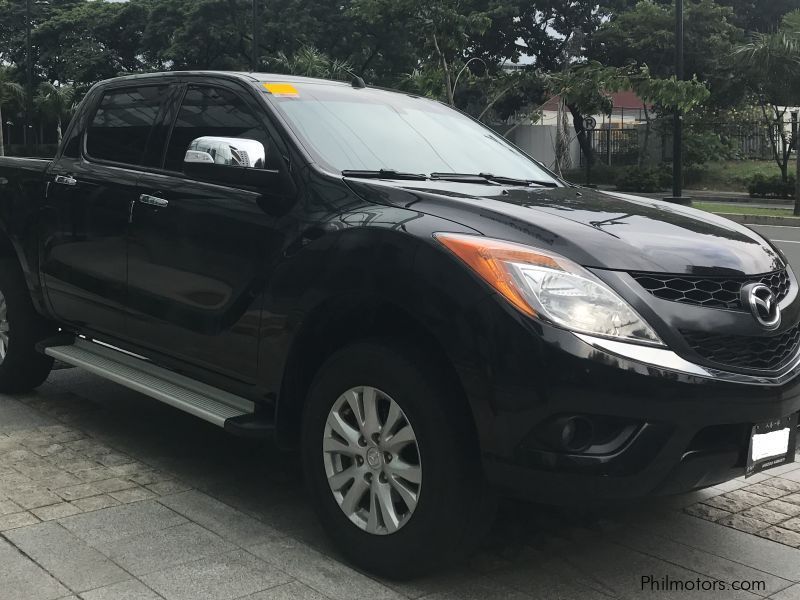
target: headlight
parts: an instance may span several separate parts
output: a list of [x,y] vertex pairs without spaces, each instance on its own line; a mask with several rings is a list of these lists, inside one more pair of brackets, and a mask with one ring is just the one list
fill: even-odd
[[519,244],[472,235],[444,233],[435,233],[434,237],[469,266],[476,273],[516,307],[525,313],[570,330],[591,335],[650,345],[664,345],[658,336],[627,302],[588,270],[559,255]]

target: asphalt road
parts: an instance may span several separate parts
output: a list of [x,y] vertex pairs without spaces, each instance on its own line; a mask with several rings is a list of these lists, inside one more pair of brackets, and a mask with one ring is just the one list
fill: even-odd
[[774,242],[786,255],[795,273],[800,273],[800,227],[789,227],[771,226],[751,225],[750,227]]

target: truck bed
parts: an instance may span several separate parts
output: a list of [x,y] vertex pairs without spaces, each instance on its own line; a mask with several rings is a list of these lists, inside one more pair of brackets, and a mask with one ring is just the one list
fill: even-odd
[[9,205],[28,199],[42,199],[45,187],[45,174],[52,161],[47,159],[32,158],[0,157],[0,207],[5,210]]
[[8,173],[19,172],[40,174],[46,171],[52,161],[51,159],[15,157],[0,157],[0,175],[8,177]]

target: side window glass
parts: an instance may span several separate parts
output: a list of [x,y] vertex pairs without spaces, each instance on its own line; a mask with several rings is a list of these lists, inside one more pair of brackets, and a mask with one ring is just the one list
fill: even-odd
[[162,103],[169,89],[168,85],[127,88],[105,92],[87,130],[86,145],[87,154],[92,158],[134,165],[141,165],[149,137],[154,127]]
[[[242,138],[261,142],[265,148],[269,148],[267,136],[255,115],[245,102],[234,93],[222,88],[198,86],[189,88],[186,93],[174,125],[166,155],[165,168],[174,171],[181,171],[185,154],[195,140],[207,136],[227,138]],[[194,147],[190,148],[216,154],[217,148]]]

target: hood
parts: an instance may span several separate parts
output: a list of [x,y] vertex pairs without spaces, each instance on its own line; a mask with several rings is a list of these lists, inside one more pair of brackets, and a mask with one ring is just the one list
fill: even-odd
[[652,199],[574,187],[535,188],[436,181],[389,181],[346,178],[346,184],[367,201],[405,207],[463,224],[487,236],[521,243],[556,252],[584,266],[616,270],[669,273],[711,276],[736,276],[768,273],[784,268],[785,262],[776,250],[755,232],[743,226],[713,214]]

